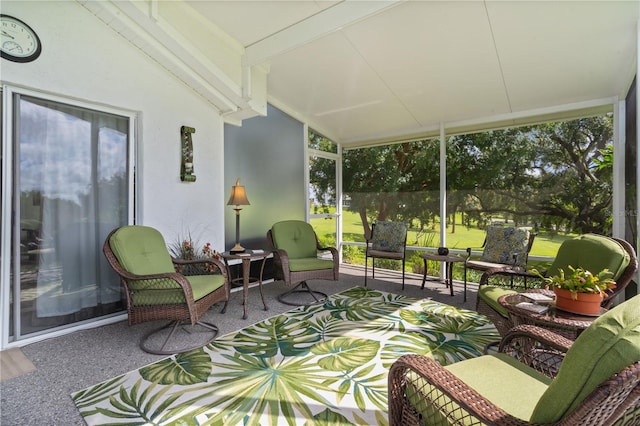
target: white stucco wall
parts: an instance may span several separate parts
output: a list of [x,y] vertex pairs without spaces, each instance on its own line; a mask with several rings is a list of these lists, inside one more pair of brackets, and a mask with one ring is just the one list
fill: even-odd
[[[203,242],[209,241],[218,250],[224,249],[224,209],[225,205],[224,182],[223,120],[213,106],[76,2],[72,0],[58,1],[13,1],[1,0],[0,13],[11,15],[26,22],[38,33],[43,45],[42,55],[35,62],[20,64],[2,59],[0,63],[0,80],[5,84],[17,86],[138,112],[138,124],[138,223],[156,227],[162,232],[169,244],[188,231]],[[180,129],[183,125],[194,127],[196,132],[193,136],[196,183],[184,183],[180,181]]]

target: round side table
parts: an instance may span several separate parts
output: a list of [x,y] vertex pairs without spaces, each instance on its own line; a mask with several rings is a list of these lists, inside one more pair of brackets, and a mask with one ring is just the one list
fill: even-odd
[[[554,302],[544,303],[549,306],[546,312],[539,313],[517,306],[522,302],[528,302],[533,303],[532,299],[526,297],[526,294],[530,292],[541,293],[553,298],[555,294],[550,290],[531,290],[521,293],[512,293],[501,296],[498,301],[508,312],[514,326],[521,324],[532,324],[551,329],[568,338],[575,340],[580,333],[591,325],[591,323],[598,317],[581,315],[567,312],[557,308]],[[602,307],[601,314],[608,311]]]
[[[243,320],[248,318],[247,308],[248,304],[248,293],[250,284],[258,283],[258,284],[265,312],[268,308],[264,296],[262,286],[263,273],[267,258],[271,255],[271,252],[266,250],[247,250],[242,253],[237,253],[225,252],[221,253],[221,257],[224,259],[229,277],[230,283],[237,282],[242,282],[243,288],[243,299],[244,311]],[[234,259],[238,259],[242,261],[242,277],[232,279],[229,261]],[[262,262],[259,277],[250,277],[250,266],[252,261],[261,260]]]
[[[466,260],[462,257],[451,255],[441,255],[433,253],[423,253],[419,255],[424,260],[424,273],[421,287],[423,290],[427,279],[427,271],[428,267],[427,262],[429,260],[443,262],[445,266],[445,284],[450,290],[450,295],[454,296],[453,287],[453,265],[457,262],[463,262]],[[464,293],[464,300],[466,303],[466,284],[465,282]]]

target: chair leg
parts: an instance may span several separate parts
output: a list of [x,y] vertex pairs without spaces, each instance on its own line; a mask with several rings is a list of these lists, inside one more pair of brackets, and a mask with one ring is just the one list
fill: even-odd
[[403,257],[402,262],[402,290],[406,289],[405,288],[405,260]]
[[364,286],[367,287],[367,274],[368,258],[369,257],[365,256],[365,275]]
[[375,257],[372,257],[372,278],[375,279]]
[[[184,331],[190,334],[196,334],[191,329],[190,324],[184,324],[180,321],[172,321],[167,324],[146,334],[141,338],[140,345],[141,349],[148,353],[160,355],[169,355],[187,352],[203,347],[212,341],[217,337],[219,330],[216,325],[203,321],[199,321],[195,324],[208,330],[204,332],[210,334],[205,340],[198,339],[197,343],[193,343],[187,347],[182,347],[176,348],[169,345],[176,339],[173,339],[180,326],[185,326]],[[168,331],[168,335],[164,339],[162,344],[155,344],[152,340],[162,339],[162,334]]]
[[322,292],[311,289],[306,282],[307,281],[303,281],[291,289],[286,292],[281,294],[277,298],[280,302],[287,305],[296,306],[301,306],[308,305],[309,303],[290,301],[286,300],[286,298],[294,293],[306,293],[311,295],[314,300],[311,304],[320,303],[327,299],[328,295]]
[[463,301],[466,302],[467,300],[466,294],[467,290],[467,266],[465,261],[464,270],[464,274],[463,293]]

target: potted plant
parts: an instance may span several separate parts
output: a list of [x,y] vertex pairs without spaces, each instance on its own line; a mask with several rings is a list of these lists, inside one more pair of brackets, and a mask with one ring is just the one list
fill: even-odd
[[533,272],[539,275],[554,292],[556,296],[556,307],[568,312],[585,315],[600,315],[600,306],[603,300],[606,291],[616,287],[615,281],[612,278],[613,274],[607,269],[602,270],[596,275],[582,268],[575,268],[570,265],[567,272],[561,268],[558,274],[550,277],[544,277],[535,270]]

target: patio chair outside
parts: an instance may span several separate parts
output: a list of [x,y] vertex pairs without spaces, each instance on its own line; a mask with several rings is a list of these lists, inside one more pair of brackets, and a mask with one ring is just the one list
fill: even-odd
[[387,259],[401,261],[402,267],[402,289],[404,289],[405,283],[406,244],[408,228],[407,223],[397,222],[378,221],[372,224],[371,229],[371,236],[367,243],[365,258],[365,288],[367,285],[367,273],[368,259],[372,258],[372,278],[375,278],[375,259]]
[[[225,265],[216,259],[196,260],[188,260],[173,259],[169,253],[163,237],[156,229],[145,226],[125,226],[113,230],[107,237],[103,247],[103,251],[109,263],[119,276],[126,293],[129,326],[147,321],[168,320],[168,324],[143,336],[139,346],[147,352],[164,355],[185,352],[201,347],[215,339],[218,333],[218,327],[208,322],[201,321],[201,317],[214,303],[225,302],[222,312],[226,310],[230,290]],[[204,332],[205,340],[200,339],[187,347],[182,347],[177,334],[183,324],[198,325]],[[204,275],[182,275],[177,269],[192,269],[200,265]],[[192,335],[203,333],[192,326],[186,332]],[[213,273],[204,274],[206,269]]]
[[485,271],[498,268],[526,269],[529,253],[537,234],[532,232],[529,228],[521,227],[511,227],[500,225],[488,225],[484,242],[482,247],[484,252],[479,260],[471,259],[472,248],[466,248],[467,256],[464,266],[464,282],[467,283],[468,271],[470,269],[481,271]]
[[[313,279],[338,281],[339,277],[339,259],[337,249],[333,247],[322,247],[312,226],[307,222],[296,220],[289,220],[275,223],[267,234],[267,240],[274,250],[274,266],[276,278],[284,280],[286,286],[294,287],[277,297],[283,303],[294,306],[307,305],[307,302],[290,298],[295,293],[304,293],[311,296],[311,303],[317,303],[327,298],[327,294],[310,288],[307,281]],[[330,254],[330,258],[322,258],[322,252]]]
[[388,380],[389,424],[393,426],[420,425],[527,425],[534,424],[557,425],[594,425],[637,424],[640,420],[640,295],[599,316],[574,342],[549,330],[532,325],[522,325],[512,329],[502,341],[498,353],[470,359],[443,366],[432,359],[421,355],[404,355],[391,366]]
[[[616,283],[616,288],[608,291],[601,307],[610,308],[619,294],[624,294],[625,289],[634,277],[638,267],[638,262],[635,250],[627,241],[596,234],[585,234],[580,236],[564,241],[560,247],[550,268],[545,273],[546,277],[556,275],[560,269],[567,271],[569,265],[575,268],[583,268],[597,274],[605,268],[610,270]],[[498,300],[502,295],[520,290],[492,285],[492,278],[499,276],[504,276],[512,278],[521,277],[535,278],[536,276],[523,270],[517,270],[499,268],[486,271],[480,280],[475,310],[487,316],[493,321],[501,335],[505,335],[513,325],[508,316],[506,309],[499,304]]]

